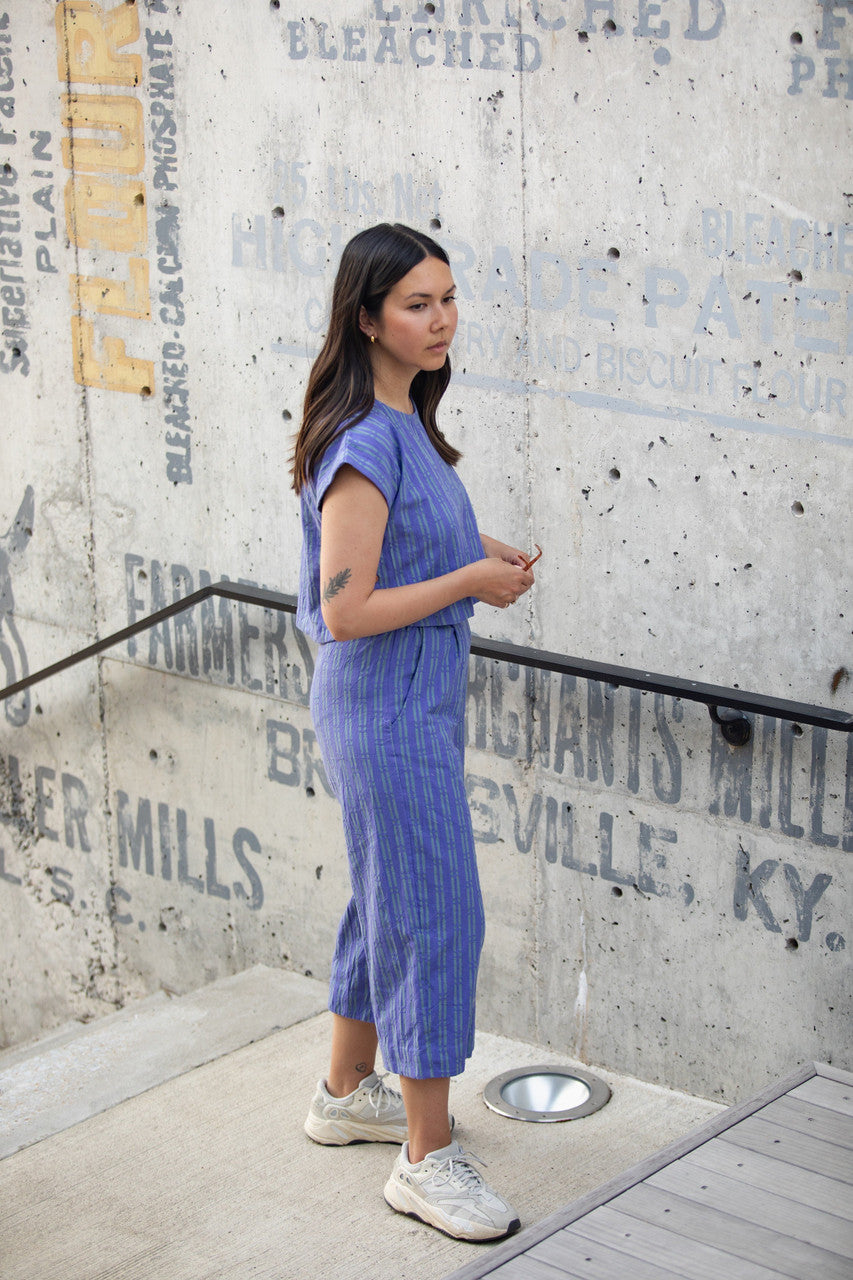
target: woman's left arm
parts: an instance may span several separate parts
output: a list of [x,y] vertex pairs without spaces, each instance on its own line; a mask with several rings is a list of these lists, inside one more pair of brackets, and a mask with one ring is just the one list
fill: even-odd
[[524,551],[481,533],[480,538],[486,556],[498,558],[523,568],[526,563],[526,557]]

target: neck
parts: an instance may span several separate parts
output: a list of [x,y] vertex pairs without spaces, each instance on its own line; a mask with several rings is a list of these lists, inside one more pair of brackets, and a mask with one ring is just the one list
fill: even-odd
[[406,377],[398,378],[391,378],[382,375],[381,371],[374,368],[374,397],[395,410],[408,414],[414,411],[410,396],[411,378]]

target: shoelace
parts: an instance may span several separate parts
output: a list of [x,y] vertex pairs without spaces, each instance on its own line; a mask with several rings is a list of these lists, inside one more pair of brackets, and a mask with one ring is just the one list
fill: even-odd
[[402,1101],[401,1096],[384,1084],[385,1074],[378,1076],[377,1082],[370,1090],[368,1094],[368,1101],[373,1108],[377,1118],[385,1110],[398,1106]]
[[472,1152],[462,1152],[461,1154],[445,1158],[433,1173],[433,1178],[444,1183],[449,1182],[455,1177],[465,1191],[476,1191],[484,1185],[484,1178],[473,1166],[472,1161],[486,1167],[486,1162]]

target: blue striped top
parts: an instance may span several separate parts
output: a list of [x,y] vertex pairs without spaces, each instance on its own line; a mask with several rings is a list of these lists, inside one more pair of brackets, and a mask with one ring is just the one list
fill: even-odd
[[[303,543],[300,570],[299,600],[296,622],[300,629],[320,643],[333,640],[320,611],[320,510],[325,494],[341,465],[351,465],[379,488],[388,506],[388,519],[378,565],[378,588],[411,584],[437,577],[485,557],[470,499],[455,469],[444,462],[430,441],[417,412],[406,414],[376,401],[366,419],[342,431],[325,451],[311,479],[303,485],[300,496]],[[474,598],[465,598],[423,619],[418,625],[445,625],[465,621],[473,614]]]

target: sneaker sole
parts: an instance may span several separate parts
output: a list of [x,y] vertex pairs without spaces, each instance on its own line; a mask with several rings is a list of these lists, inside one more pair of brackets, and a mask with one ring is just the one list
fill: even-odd
[[[320,1120],[310,1113],[303,1127],[306,1134],[315,1142],[322,1145],[344,1145],[371,1142],[400,1145],[407,1140],[408,1134],[407,1130],[401,1133],[399,1129],[368,1124],[360,1125],[356,1122],[348,1121],[339,1127],[329,1120]],[[455,1132],[455,1117],[450,1116],[451,1133]]]
[[488,1228],[485,1224],[474,1225],[467,1228],[458,1227],[438,1212],[433,1210],[430,1205],[419,1197],[409,1197],[393,1177],[386,1185],[384,1195],[387,1204],[395,1211],[422,1222],[438,1230],[450,1238],[476,1243],[495,1242],[516,1233],[520,1228],[520,1219],[513,1219],[505,1229]]
[[310,1115],[303,1126],[306,1134],[315,1142],[322,1145],[331,1145],[338,1146],[358,1143],[373,1142],[400,1145],[406,1140],[407,1134],[400,1135],[399,1130],[384,1129],[370,1124],[360,1125],[352,1121],[338,1127],[331,1121],[319,1121]]

